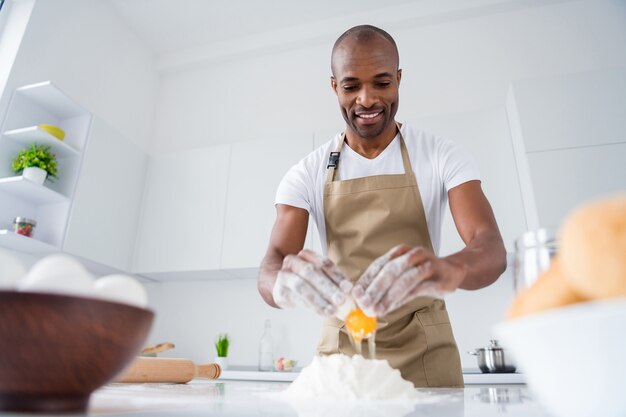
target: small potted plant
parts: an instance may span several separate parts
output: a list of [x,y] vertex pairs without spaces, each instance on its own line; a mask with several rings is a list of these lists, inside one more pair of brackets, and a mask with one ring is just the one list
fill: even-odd
[[228,354],[229,342],[229,338],[227,334],[219,334],[216,339],[215,344],[217,355],[215,362],[223,369],[228,369],[228,360],[227,358]]
[[12,168],[15,173],[20,174],[25,178],[40,184],[43,184],[47,178],[57,178],[57,162],[56,155],[51,151],[51,147],[46,145],[40,145],[36,143],[32,143],[29,147],[22,150],[17,154],[12,163]]

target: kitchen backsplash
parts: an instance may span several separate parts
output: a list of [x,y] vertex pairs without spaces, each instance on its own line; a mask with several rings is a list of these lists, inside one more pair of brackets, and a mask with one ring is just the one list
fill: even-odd
[[[283,356],[297,360],[300,365],[306,365],[314,355],[323,320],[311,312],[301,309],[282,310],[271,308],[265,304],[258,293],[256,279],[231,279],[226,280],[191,281],[183,282],[172,281],[146,284],[149,294],[151,306],[157,311],[157,317],[148,341],[152,344],[167,341],[175,343],[177,347],[163,356],[188,358],[200,363],[213,361],[215,354],[213,343],[217,334],[227,332],[231,338],[231,346],[229,352],[229,363],[239,365],[258,365],[259,342],[263,333],[265,320],[270,318],[272,325],[272,336],[275,357]],[[478,291],[457,291],[446,299],[455,335],[459,348],[463,367],[476,367],[475,357],[468,355],[467,351],[486,345],[492,336],[491,327],[502,320],[513,295],[513,285],[509,266],[505,273],[494,285]]]

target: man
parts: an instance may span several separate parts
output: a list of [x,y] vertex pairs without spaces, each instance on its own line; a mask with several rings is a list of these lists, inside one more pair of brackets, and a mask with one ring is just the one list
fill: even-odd
[[[341,320],[333,317],[353,300],[367,313],[378,316],[377,357],[385,359],[417,386],[463,386],[459,355],[442,296],[459,288],[473,290],[492,284],[506,267],[505,249],[490,205],[482,191],[477,170],[471,158],[458,145],[395,122],[401,76],[397,47],[392,37],[381,29],[366,25],[352,28],[339,37],[334,46],[331,59],[331,86],[337,96],[346,127],[345,132],[310,154],[288,172],[279,186],[276,200],[277,216],[259,278],[259,291],[267,304],[281,308],[305,306],[326,317],[318,354],[355,354]],[[459,234],[467,246],[459,252],[443,258],[435,255],[447,199]],[[327,258],[303,248],[310,214],[316,220]]]

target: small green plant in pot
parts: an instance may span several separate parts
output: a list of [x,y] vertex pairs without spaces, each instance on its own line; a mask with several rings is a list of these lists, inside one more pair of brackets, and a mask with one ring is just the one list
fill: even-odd
[[219,364],[222,369],[228,369],[228,361],[227,359],[230,342],[229,338],[227,334],[219,334],[216,339],[215,344],[216,351],[217,355],[216,359],[216,363]]
[[40,145],[36,143],[32,143],[28,148],[22,150],[17,154],[12,163],[12,168],[15,173],[23,175],[26,178],[42,185],[46,178],[57,178],[57,162],[56,155],[51,151],[51,147],[46,145]]

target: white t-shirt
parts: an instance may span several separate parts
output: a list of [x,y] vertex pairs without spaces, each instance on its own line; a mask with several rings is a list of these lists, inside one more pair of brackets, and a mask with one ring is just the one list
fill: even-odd
[[[480,174],[475,161],[467,151],[457,144],[403,124],[401,128],[413,170],[415,174],[424,207],[428,227],[434,250],[437,254],[439,250],[442,223],[447,203],[447,191],[465,182],[480,179]],[[330,152],[335,151],[341,138],[340,132],[332,140],[321,146],[290,168],[279,185],[274,203],[289,205],[307,210],[315,222],[319,232],[324,255],[326,252],[326,235],[323,202],[323,191],[328,172],[327,165]],[[343,143],[340,155],[336,180],[344,180],[379,175],[404,173],[400,144],[400,135],[397,135],[389,145],[374,159],[365,158]]]

